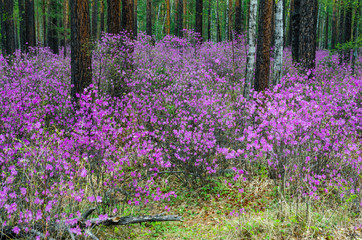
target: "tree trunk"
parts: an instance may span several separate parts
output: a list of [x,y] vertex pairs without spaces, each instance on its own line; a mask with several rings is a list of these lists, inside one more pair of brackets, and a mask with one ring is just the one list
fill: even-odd
[[169,35],[170,35],[170,24],[171,20],[170,7],[170,0],[166,0],[166,34]]
[[76,94],[82,94],[85,88],[87,88],[92,82],[91,57],[91,53],[89,45],[90,35],[90,26],[89,5],[89,1],[79,0],[70,0],[71,18],[71,82],[72,86],[71,91],[72,100],[77,102],[77,98]]
[[66,0],[64,2],[64,7],[63,11],[64,13],[63,18],[64,24],[63,22],[64,28],[64,50],[63,55],[65,59],[67,55],[67,42],[68,44],[67,37],[67,30],[69,27],[68,15],[69,11],[69,2],[70,1]]
[[3,43],[5,50],[5,54],[8,55],[13,54],[15,51],[15,39],[14,18],[14,9],[13,0],[4,0],[3,5],[3,11],[2,18],[3,18],[2,22],[1,22],[4,35],[2,37]]
[[121,16],[120,11],[120,1],[118,0],[107,0],[107,17],[108,33],[117,34],[119,34],[121,30],[120,19]]
[[35,24],[34,11],[34,0],[25,0],[25,12],[26,18],[25,17],[26,36],[26,40],[24,40],[28,43],[27,46],[36,46]]
[[42,16],[43,32],[43,45],[44,47],[47,46],[47,37],[46,30],[47,32],[46,23],[46,0],[42,0]]
[[256,26],[257,4],[257,0],[250,0],[249,10],[248,37],[248,50],[247,59],[246,74],[244,87],[243,96],[248,99],[249,99],[251,87],[255,85],[253,79],[254,75],[255,57],[255,50],[256,30]]
[[57,12],[57,5],[56,0],[50,0],[49,7],[49,18],[48,23],[49,21],[48,36],[48,43],[50,48],[54,54],[58,54],[59,52],[58,34],[57,29],[58,25],[57,21],[57,17],[55,15]]
[[220,23],[219,8],[219,0],[215,0],[217,1],[216,19],[217,35],[217,42],[220,42],[221,40],[221,32]]
[[328,49],[329,32],[329,16],[328,7],[327,7],[326,11],[326,15],[325,30],[325,41],[324,45],[325,49]]
[[354,33],[353,31],[354,39],[354,46],[352,60],[352,75],[356,74],[355,73],[355,62],[357,58],[358,60],[358,45],[357,40],[358,42],[359,28],[359,24],[361,13],[362,8],[361,5],[362,1],[360,0],[359,1],[358,6],[357,6],[355,14],[354,25]]
[[[339,44],[343,44],[344,42],[344,13],[343,4],[343,0],[340,0],[340,11],[339,20],[338,37],[338,42]],[[339,50],[339,64],[342,64],[343,58],[343,51],[341,50]]]
[[211,0],[209,0],[208,13],[208,27],[207,31],[208,35],[208,41],[211,41]]
[[275,85],[279,84],[279,82],[282,76],[283,52],[283,45],[284,47],[283,41],[284,33],[283,20],[283,0],[278,0],[277,5],[276,3],[275,23],[276,23],[275,30],[275,40],[274,61],[273,81],[273,85]]
[[151,0],[147,0],[146,13],[146,34],[152,37],[152,4]]
[[177,8],[177,20],[176,27],[177,25],[176,30],[176,36],[180,37],[182,36],[183,24],[183,0],[175,0],[178,1]]
[[196,24],[195,29],[197,33],[199,33],[202,42],[203,25],[203,0],[197,0],[196,3],[196,17],[195,15],[196,20]]
[[291,15],[292,25],[292,58],[294,62],[299,62],[299,48],[300,28],[300,8],[301,0],[294,0],[294,4],[293,9],[294,10]]
[[229,5],[229,1],[231,0],[226,0],[226,5],[225,20],[225,38],[226,40],[230,40],[229,37],[229,29],[230,31],[229,22],[229,10],[230,12]]
[[236,0],[235,5],[235,32],[240,35],[242,31],[242,21],[241,14],[242,16],[241,7],[241,0]]
[[317,0],[302,0],[301,5],[301,21],[300,23],[301,27],[300,32],[301,32],[300,36],[299,53],[300,61],[304,69],[315,69],[316,45],[316,32],[317,24],[318,4]]
[[97,32],[98,14],[98,0],[92,0],[92,37],[95,41],[98,37],[97,36],[98,33]]
[[254,87],[256,91],[262,91],[268,88],[269,83],[270,67],[270,57],[271,41],[272,37],[271,28],[273,5],[273,0],[261,0],[260,5],[261,10],[260,13],[261,14],[259,20],[258,27],[257,50],[256,59],[255,80]]
[[[344,30],[344,43],[347,43],[351,41],[352,29],[352,7],[350,2],[346,2],[346,6],[345,8],[346,14],[345,12]],[[349,63],[350,61],[350,49],[345,49],[344,54],[344,61],[345,63]]]
[[229,10],[228,14],[229,30],[229,34],[228,38],[229,40],[233,40],[233,23],[232,19],[233,13],[233,0],[229,0],[229,8],[228,6]]
[[289,24],[288,35],[287,45],[290,46],[292,45],[292,40],[293,36],[292,38],[293,28],[293,22],[294,6],[294,0],[292,0],[290,1],[290,5],[289,10],[290,8]]
[[331,45],[331,49],[335,49],[337,37],[337,15],[336,6],[337,4],[336,0],[334,0],[333,5],[332,22],[332,30]]
[[122,30],[125,30],[130,37],[132,38],[133,36],[134,28],[133,30],[134,24],[134,11],[133,0],[122,0]]
[[134,0],[133,5],[134,3],[134,26],[133,28],[134,32],[133,37],[134,35],[134,39],[137,39],[138,31],[138,0]]
[[104,29],[105,23],[104,7],[104,0],[99,0],[101,1],[100,16],[100,31],[101,33],[105,31]]
[[25,51],[26,50],[25,41],[26,36],[25,27],[25,4],[24,0],[18,0],[19,10],[20,23],[19,27],[20,33],[20,47],[21,51]]
[[271,43],[271,47],[274,48],[275,44],[275,33],[274,35],[275,31],[275,7],[276,3],[275,5],[275,0],[273,0],[272,3],[272,10],[271,25],[271,30],[272,36]]

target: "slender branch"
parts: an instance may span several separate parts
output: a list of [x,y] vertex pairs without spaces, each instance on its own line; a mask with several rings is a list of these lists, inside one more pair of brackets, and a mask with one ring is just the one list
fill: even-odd
[[99,240],[91,231],[87,229],[86,231],[85,229],[85,234],[86,232],[88,236],[94,240]]

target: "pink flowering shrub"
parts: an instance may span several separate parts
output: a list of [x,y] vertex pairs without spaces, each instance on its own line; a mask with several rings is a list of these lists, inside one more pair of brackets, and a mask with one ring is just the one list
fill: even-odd
[[[357,76],[351,76],[350,65],[339,66],[336,56],[327,57],[326,52],[317,52],[318,65],[315,71],[301,74],[291,63],[290,50],[285,52],[284,76],[281,84],[263,93],[254,93],[249,103],[242,96],[246,55],[243,38],[236,42],[210,43],[198,44],[197,36],[189,33],[185,39],[168,36],[153,45],[150,38],[141,34],[137,41],[132,42],[121,36],[104,36],[100,42],[95,44],[93,54],[93,85],[80,96],[80,108],[75,110],[70,100],[70,61],[40,48],[25,56],[18,52],[12,64],[8,64],[4,58],[0,57],[0,177],[0,220],[3,226],[18,224],[29,226],[42,221],[72,221],[91,206],[103,206],[101,211],[97,212],[99,218],[117,214],[123,209],[119,202],[132,205],[146,204],[150,201],[168,200],[176,195],[174,191],[164,192],[159,188],[161,179],[157,173],[174,172],[187,184],[202,183],[209,175],[226,168],[233,168],[237,178],[243,176],[256,164],[266,165],[270,175],[284,192],[298,198],[318,200],[322,192],[335,192],[344,195],[361,194],[359,182],[361,177],[362,85],[361,68],[357,68]],[[116,99],[114,93],[119,81],[126,90]],[[74,233],[80,233],[79,228],[73,228]]]

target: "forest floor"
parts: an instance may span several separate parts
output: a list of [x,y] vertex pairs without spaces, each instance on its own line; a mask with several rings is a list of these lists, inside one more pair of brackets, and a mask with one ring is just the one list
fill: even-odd
[[[256,175],[234,185],[229,184],[230,176],[222,176],[218,177],[202,187],[195,189],[188,187],[179,188],[176,199],[172,199],[169,203],[171,210],[166,213],[182,216],[183,222],[161,222],[137,224],[129,226],[113,227],[103,227],[93,231],[102,239],[216,239],[362,239],[362,217],[360,213],[354,213],[349,204],[353,199],[339,199],[331,194],[325,194],[320,201],[314,202],[307,207],[305,203],[300,203],[288,201],[279,201],[280,197],[273,180],[268,177],[265,172],[261,171]],[[145,215],[153,215],[165,212],[165,209],[160,206],[153,204],[142,210]],[[239,191],[241,186],[244,190],[241,194]]]

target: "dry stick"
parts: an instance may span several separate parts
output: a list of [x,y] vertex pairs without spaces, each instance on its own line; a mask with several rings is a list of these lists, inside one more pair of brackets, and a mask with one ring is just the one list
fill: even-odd
[[91,231],[87,229],[86,231],[85,229],[85,234],[86,232],[88,236],[94,240],[99,240]]

